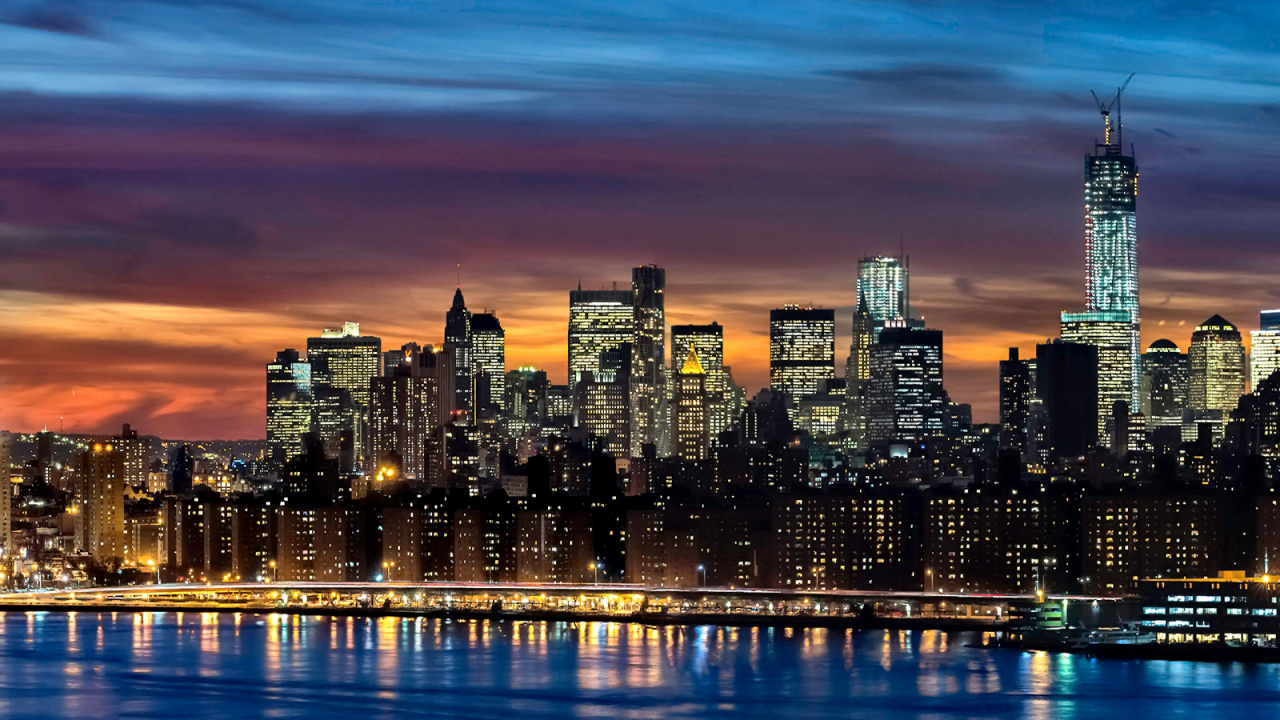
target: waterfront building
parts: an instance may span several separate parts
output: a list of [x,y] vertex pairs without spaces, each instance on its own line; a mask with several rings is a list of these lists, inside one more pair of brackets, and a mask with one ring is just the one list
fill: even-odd
[[1031,593],[1036,591],[1063,592],[1074,584],[1072,571],[1075,566],[1072,542],[1076,528],[1071,522],[1070,503],[1065,497],[1011,492],[984,492],[979,488],[949,495],[943,494],[928,498],[925,513],[922,557],[925,576],[922,584],[923,590],[966,593]]
[[1109,422],[1115,402],[1123,401],[1131,408],[1139,407],[1138,396],[1137,365],[1138,357],[1133,347],[1133,324],[1126,313],[1118,311],[1088,311],[1084,313],[1061,313],[1061,337],[1066,342],[1090,345],[1097,349],[1097,437],[1109,446],[1111,437]]
[[266,437],[274,462],[282,464],[302,452],[302,437],[312,430],[312,364],[301,359],[297,349],[286,349],[277,353],[275,360],[266,366]]
[[632,268],[633,325],[635,338],[632,342],[630,382],[631,421],[629,457],[640,457],[643,444],[654,444],[661,455],[670,454],[671,443],[669,421],[665,342],[666,338],[665,309],[665,270],[654,265]]
[[906,589],[919,585],[919,570],[916,560],[918,529],[906,495],[858,495],[780,496],[770,503],[774,555],[771,564],[774,571],[768,587],[803,590],[839,590]]
[[1235,409],[1246,388],[1246,356],[1241,334],[1235,325],[1215,314],[1195,328],[1188,353],[1189,371],[1188,405],[1198,418],[1209,418],[1224,422],[1231,411]]
[[1188,357],[1172,341],[1161,339],[1151,343],[1142,359],[1141,412],[1146,418],[1147,426],[1153,429],[1163,427],[1181,427],[1183,411],[1187,408],[1189,373]]
[[486,312],[471,315],[471,346],[477,415],[484,413],[502,413],[506,408],[505,332],[496,314]]
[[78,484],[75,503],[77,547],[91,554],[96,562],[106,564],[113,560],[122,561],[126,557],[124,501],[125,493],[125,456],[109,441],[94,443],[90,448],[79,453],[76,465]]
[[1203,495],[1168,495],[1148,496],[1122,495],[1110,497],[1089,497],[1084,500],[1082,515],[1082,553],[1081,574],[1084,592],[1107,594],[1130,593],[1137,590],[1139,579],[1161,577],[1201,577],[1212,575],[1222,569],[1225,558],[1222,499],[1218,497]]
[[825,382],[834,378],[834,309],[803,308],[797,305],[788,305],[770,312],[770,388],[775,391],[788,393],[794,401],[817,394]]
[[1141,623],[1146,631],[1154,633],[1158,642],[1203,642],[1248,644],[1254,641],[1275,642],[1280,636],[1280,582],[1269,575],[1247,576],[1243,570],[1226,570],[1213,575],[1168,577],[1159,576],[1145,577],[1137,583],[1137,594],[1141,604]]
[[633,341],[635,336],[635,311],[632,290],[583,290],[579,288],[570,292],[568,335],[568,386],[574,386],[585,372],[598,372],[601,354]]
[[1280,309],[1262,311],[1260,315],[1260,328],[1251,332],[1250,367],[1251,388],[1256,389],[1267,379],[1280,370]]

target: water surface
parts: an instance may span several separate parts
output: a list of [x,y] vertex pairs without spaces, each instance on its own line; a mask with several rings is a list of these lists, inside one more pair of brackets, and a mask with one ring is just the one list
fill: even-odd
[[0,716],[40,718],[353,718],[454,717],[535,720],[543,718],[733,718],[737,720],[792,718],[1043,718],[1047,719],[1265,717],[1280,703],[1280,666],[1091,660],[1068,655],[982,651],[964,646],[980,637],[964,633],[650,627],[610,623],[460,623],[394,618],[371,619],[180,613],[4,613],[0,615]]

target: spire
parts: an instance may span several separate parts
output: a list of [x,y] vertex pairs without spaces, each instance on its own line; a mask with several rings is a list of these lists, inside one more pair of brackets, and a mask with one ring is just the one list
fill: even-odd
[[466,307],[462,292],[461,292],[460,285],[455,291],[452,304],[452,310],[456,311],[465,309]]
[[681,375],[690,375],[695,374],[704,376],[705,372],[697,356],[696,350],[691,346],[689,353],[680,371]]

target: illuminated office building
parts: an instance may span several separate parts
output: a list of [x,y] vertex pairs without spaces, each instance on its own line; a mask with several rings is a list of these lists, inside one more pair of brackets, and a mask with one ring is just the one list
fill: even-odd
[[[724,365],[724,350],[723,327],[715,322],[705,325],[675,325],[671,327],[672,360],[682,364],[691,351],[696,351],[699,362],[706,376],[706,389],[709,405],[708,425],[709,435],[713,438],[732,426],[741,410],[732,390],[732,381],[729,368]],[[680,368],[672,366],[677,373]]]
[[478,313],[471,316],[471,347],[473,370],[473,382],[476,394],[475,406],[478,411],[501,413],[506,406],[505,397],[505,333],[498,318],[493,313]]
[[942,432],[946,428],[948,404],[943,384],[943,339],[941,331],[900,327],[890,327],[882,330],[876,343],[871,349],[871,371],[865,394],[868,417],[867,439],[869,443],[887,443],[900,440],[917,441]]
[[373,379],[369,435],[370,452],[366,472],[383,482],[407,481],[435,487],[445,487],[448,476],[448,466],[445,454],[444,427],[452,422],[457,396],[453,383],[457,381],[452,354],[429,346],[424,351],[399,364],[392,374]]
[[685,360],[675,379],[676,386],[674,395],[676,438],[676,456],[684,460],[699,461],[707,459],[710,442],[709,425],[710,406],[707,387],[708,376],[700,362],[696,348],[690,346]]
[[1097,349],[1097,437],[1110,444],[1108,425],[1115,402],[1123,401],[1131,408],[1140,407],[1134,392],[1136,388],[1134,382],[1137,356],[1133,350],[1134,328],[1129,315],[1121,311],[1090,311],[1082,313],[1061,313],[1061,337],[1065,342],[1090,345]]
[[348,322],[340,329],[325,329],[319,337],[308,338],[307,359],[311,366],[315,427],[325,444],[328,454],[339,458],[343,472],[355,471],[363,465],[365,454],[365,434],[371,380],[380,374],[382,362],[381,341],[378,337],[361,335],[358,323]]
[[[1095,146],[1094,154],[1085,157],[1086,315],[1106,312],[1107,322],[1129,322],[1127,360],[1115,359],[1114,366],[1130,368],[1128,397],[1115,397],[1127,401],[1130,407],[1138,407],[1140,327],[1137,255],[1136,202],[1139,172],[1133,156],[1123,154],[1121,127],[1112,128],[1110,114],[1104,111],[1104,142]],[[1111,392],[1114,368],[1100,370],[1099,381],[1107,393]],[[1106,329],[1108,349],[1118,341],[1118,328]],[[1106,362],[1110,351],[1100,349],[1100,362]],[[1100,407],[1111,408],[1111,402],[1100,403]]]
[[270,447],[273,461],[281,465],[302,452],[302,437],[312,429],[312,368],[310,363],[300,359],[299,353],[293,349],[286,349],[277,353],[275,360],[266,365],[266,438]]
[[817,394],[825,382],[834,378],[834,309],[803,308],[796,305],[788,305],[770,312],[770,386],[772,390],[788,393],[794,401]]
[[632,426],[630,456],[640,457],[643,444],[654,444],[660,455],[668,455],[670,447],[665,342],[666,335],[665,314],[665,270],[652,265],[633,268],[632,286],[634,339],[631,357],[632,361],[630,399],[632,404],[630,419]]
[[1236,408],[1240,396],[1245,393],[1246,375],[1246,357],[1241,334],[1235,325],[1215,314],[1194,329],[1189,350],[1189,379],[1188,406],[1200,417],[1221,418],[1224,422],[1231,411]]
[[1150,345],[1142,358],[1141,411],[1149,428],[1168,427],[1181,427],[1183,411],[1187,408],[1189,373],[1188,356],[1181,352],[1174,342],[1161,338]]
[[456,375],[455,386],[456,400],[454,404],[458,411],[474,411],[474,395],[472,349],[472,316],[466,306],[460,286],[455,291],[450,309],[446,314],[446,322],[444,332],[444,342],[446,350],[452,357]]
[[889,321],[907,319],[909,312],[909,279],[908,266],[903,257],[879,256],[867,256],[858,261],[857,292],[858,306],[870,315],[875,324],[882,326]]
[[630,395],[633,345],[629,342],[602,352],[597,370],[582,373],[575,385],[572,409],[575,427],[582,428],[601,439],[605,451],[616,458],[630,458],[632,423],[630,416],[633,405]]
[[1250,369],[1251,389],[1256,390],[1267,379],[1280,369],[1280,309],[1263,311],[1260,316],[1260,329],[1251,332]]
[[106,563],[113,559],[123,560],[126,556],[124,523],[125,455],[110,442],[98,442],[79,454],[76,468],[79,484],[76,494],[76,518],[77,544],[80,549],[91,554],[96,562]]
[[570,306],[568,330],[568,380],[570,386],[574,386],[583,373],[598,371],[601,354],[633,340],[636,334],[632,290],[583,290],[579,288],[570,292]]

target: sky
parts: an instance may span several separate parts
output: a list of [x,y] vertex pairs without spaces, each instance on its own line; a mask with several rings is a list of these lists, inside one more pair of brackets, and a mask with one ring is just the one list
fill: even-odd
[[144,433],[174,438],[261,438],[264,434],[264,366],[278,351],[349,319],[390,346],[440,341],[459,266],[469,307],[496,311],[506,331],[508,367],[535,365],[563,383],[568,289],[629,282],[631,266],[654,263],[667,269],[667,322],[724,324],[727,362],[750,394],[767,384],[768,310],[788,302],[836,307],[838,368],[847,356],[857,257],[906,249],[910,256],[912,304],[945,338],[945,385],[984,422],[996,419],[997,360],[1057,334],[1059,313],[1083,304],[1083,159],[1102,131],[1089,89],[1112,93],[1129,73],[1137,73],[1125,96],[1124,135],[1141,165],[1138,228],[1144,344],[1166,336],[1185,348],[1194,325],[1215,313],[1253,329],[1260,309],[1279,306],[1277,224],[1280,219],[1280,5],[1258,2],[853,2],[457,0],[364,3],[357,0],[6,0],[0,12],[0,429],[107,432],[128,421]]

